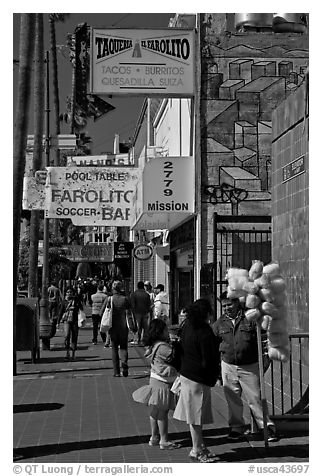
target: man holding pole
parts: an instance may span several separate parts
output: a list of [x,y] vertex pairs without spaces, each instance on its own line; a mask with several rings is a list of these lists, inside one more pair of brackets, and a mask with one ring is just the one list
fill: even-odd
[[[242,391],[247,401],[254,419],[261,432],[267,424],[267,440],[271,442],[278,440],[274,423],[268,418],[266,403],[261,394],[258,344],[256,322],[250,322],[246,319],[242,308],[238,299],[227,298],[227,292],[223,292],[220,297],[223,311],[223,315],[212,325],[213,332],[219,341],[219,348],[221,355],[222,380],[224,391],[228,406],[230,431],[227,437],[228,441],[237,441],[243,438],[245,423],[243,417],[243,405],[241,397]],[[267,423],[264,425],[264,418]]]

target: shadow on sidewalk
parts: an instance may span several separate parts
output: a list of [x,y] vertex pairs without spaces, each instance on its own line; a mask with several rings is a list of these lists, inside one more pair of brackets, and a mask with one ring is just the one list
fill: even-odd
[[[148,444],[150,434],[145,435],[137,435],[107,439],[71,442],[58,444],[52,444],[18,448],[14,449],[14,461],[18,461],[22,460],[59,454],[92,449],[99,448],[134,446],[142,444]],[[228,451],[219,455],[221,462],[239,462],[270,458],[280,458],[284,460],[289,457],[300,459],[308,459],[309,444],[286,444],[280,443],[265,449],[264,446],[256,447],[249,445],[238,446],[241,444],[236,442],[235,447],[231,443]],[[222,435],[227,433],[227,428],[203,430],[207,446],[215,448],[223,444],[227,444],[227,440]],[[190,432],[184,432],[170,433],[170,439],[175,440],[181,444],[183,448],[191,446]]]
[[64,405],[65,404],[57,403],[41,403],[39,404],[27,404],[13,405],[13,413],[14,413],[34,412],[39,411],[48,411],[61,409]]

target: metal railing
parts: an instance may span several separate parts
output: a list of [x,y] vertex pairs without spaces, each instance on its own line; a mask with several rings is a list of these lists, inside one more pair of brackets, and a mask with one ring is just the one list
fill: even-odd
[[306,356],[308,355],[309,339],[309,333],[293,333],[289,335],[290,345],[290,357],[289,362],[285,364],[274,361],[270,366],[270,370],[266,375],[266,383],[270,390],[267,395],[269,400],[270,394],[271,415],[286,414],[292,415],[299,414],[304,414],[308,412],[309,398],[308,366]]

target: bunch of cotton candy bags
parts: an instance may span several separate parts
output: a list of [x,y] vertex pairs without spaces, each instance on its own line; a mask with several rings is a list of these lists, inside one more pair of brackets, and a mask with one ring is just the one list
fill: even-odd
[[229,268],[226,277],[228,280],[227,294],[229,298],[237,298],[245,305],[246,309],[245,316],[247,320],[260,323],[262,328],[267,331],[268,341],[268,354],[271,359],[286,362],[289,357],[289,342],[287,330],[285,282],[280,273],[279,265],[276,263],[271,263],[264,265],[260,260],[255,260],[249,270],[237,268]]

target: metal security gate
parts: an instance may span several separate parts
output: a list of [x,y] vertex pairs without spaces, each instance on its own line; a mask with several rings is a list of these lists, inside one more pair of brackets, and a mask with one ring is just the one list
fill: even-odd
[[215,213],[213,227],[214,238],[213,279],[213,289],[215,318],[216,320],[221,311],[220,303],[216,300],[226,288],[227,283],[226,276],[228,268],[233,267],[239,267],[249,269],[254,259],[263,261],[265,264],[271,261],[271,216],[236,215],[228,216],[221,216]]

